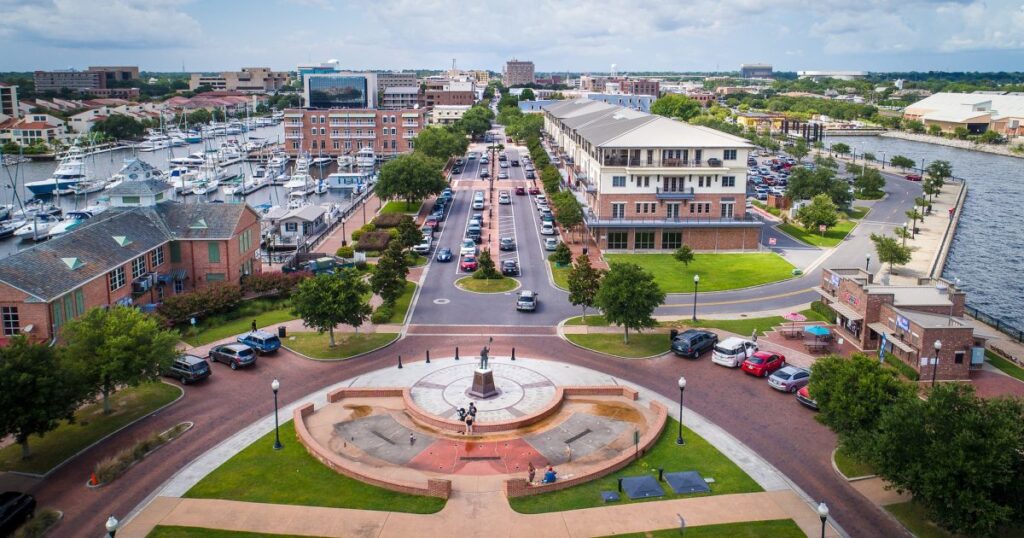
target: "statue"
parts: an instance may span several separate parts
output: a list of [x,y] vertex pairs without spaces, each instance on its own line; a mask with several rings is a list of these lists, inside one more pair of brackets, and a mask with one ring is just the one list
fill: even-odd
[[[489,351],[489,347],[485,345],[480,351],[480,355],[479,370],[487,370],[489,365],[489,356],[488,358]],[[488,343],[488,344],[493,341],[493,337],[490,337]]]

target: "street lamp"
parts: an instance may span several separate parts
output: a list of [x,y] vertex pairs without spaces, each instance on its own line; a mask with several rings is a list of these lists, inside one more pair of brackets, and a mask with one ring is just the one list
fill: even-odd
[[866,258],[865,271],[869,273],[869,269],[871,258],[871,254],[872,253],[868,252],[865,254]]
[[931,383],[933,388],[936,380],[936,373],[939,360],[939,354],[941,350],[942,344],[940,340],[936,340],[934,343],[934,348],[935,354],[932,371],[932,378]]
[[683,410],[683,393],[686,385],[686,381],[685,377],[681,376],[678,380],[678,384],[680,391],[680,401],[679,421],[678,436],[676,442],[677,445],[684,445],[684,440],[682,434]]
[[693,278],[694,286],[693,309],[692,321],[697,321],[697,291],[699,283],[700,278],[698,274],[695,274]]
[[903,236],[903,247],[907,246],[906,245],[906,241],[907,237],[909,234],[910,223],[909,221],[905,221],[903,228],[904,231]]
[[817,509],[818,514],[820,518],[822,524],[821,529],[821,537],[824,538],[825,536],[826,523],[828,519],[829,513],[829,509],[827,505],[823,501],[818,504]]
[[114,538],[119,527],[120,523],[117,518],[111,515],[106,522],[105,527],[110,538]]
[[274,397],[274,406],[275,428],[275,435],[274,450],[279,450],[283,448],[283,446],[280,441],[279,434],[278,407],[278,393],[280,386],[278,379],[274,379],[271,384]]
[[885,167],[885,151],[882,151],[881,154],[882,155],[881,166],[884,171]]

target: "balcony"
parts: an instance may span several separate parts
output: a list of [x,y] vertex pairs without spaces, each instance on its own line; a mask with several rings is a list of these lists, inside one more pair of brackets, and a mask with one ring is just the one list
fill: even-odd
[[403,127],[412,127],[414,128],[419,126],[418,122],[404,122],[400,125]]
[[693,187],[674,190],[666,190],[660,187],[656,187],[656,198],[660,200],[690,200],[694,199],[695,195]]
[[705,169],[725,168],[719,159],[695,160],[669,159],[648,162],[644,159],[640,158],[631,158],[615,156],[611,157],[606,156],[603,160],[604,166],[619,166],[631,168],[653,169],[662,168],[669,168],[676,169],[680,168]]
[[627,218],[617,218],[599,217],[588,210],[585,215],[587,226],[597,226],[609,228],[656,228],[719,227],[725,228],[736,227],[761,227],[764,223],[748,214],[741,216],[729,218],[707,217],[680,217],[676,218],[662,217]]

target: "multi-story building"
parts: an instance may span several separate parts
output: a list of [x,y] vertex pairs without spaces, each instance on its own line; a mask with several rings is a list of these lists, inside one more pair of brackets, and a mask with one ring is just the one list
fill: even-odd
[[741,64],[740,73],[741,78],[773,78],[773,66],[769,64]]
[[0,315],[3,321],[1,342],[16,334],[24,334],[34,341],[47,341],[59,336],[61,326],[92,308],[113,305],[143,305],[156,303],[164,297],[223,282],[238,283],[242,276],[259,272],[262,264],[256,255],[260,238],[259,215],[246,204],[184,204],[173,202],[173,186],[161,181],[147,180],[125,182],[108,191],[113,207],[89,220],[87,224],[73,231],[0,260]]
[[647,95],[655,97],[660,96],[660,81],[649,79],[625,79],[620,84],[621,92],[625,94],[640,95]]
[[334,156],[345,155],[355,155],[361,148],[371,148],[379,158],[389,158],[399,154],[412,151],[414,138],[423,128],[426,122],[426,111],[422,109],[388,110],[364,109],[336,109],[286,109],[284,122],[285,149],[291,156],[303,153]]
[[304,100],[308,108],[322,109],[339,108],[364,109],[373,109],[377,107],[377,79],[374,73],[350,74],[335,73],[333,74],[310,74],[304,77]]
[[334,74],[340,72],[338,60],[332,59],[327,62],[316,64],[299,64],[296,69],[299,82],[303,83],[306,76],[313,74]]
[[265,67],[243,67],[241,71],[229,72],[222,72],[215,74],[192,73],[189,84],[189,88],[194,91],[201,86],[205,86],[217,91],[229,91],[258,92],[275,91],[287,85],[291,76],[286,72],[277,72]]
[[35,71],[33,76],[35,91],[39,93],[52,92],[59,92],[66,89],[87,93],[99,89],[106,88],[106,76],[103,72],[93,71],[62,70],[58,71]]
[[16,119],[20,117],[19,103],[18,98],[18,88],[16,85],[0,82],[0,116],[7,116],[1,119]]
[[536,83],[535,77],[534,64],[532,61],[520,61],[514,58],[505,64],[503,71],[503,82],[506,87],[509,87]]
[[399,86],[397,87],[389,87],[383,91],[380,108],[383,110],[392,110],[411,109],[416,107],[420,100],[420,92],[418,86],[411,86],[403,87]]
[[7,142],[14,142],[23,146],[28,146],[38,142],[51,143],[55,141],[66,142],[69,137],[64,120],[48,114],[40,113],[29,113],[18,119],[11,118],[0,122],[0,144]]
[[415,73],[411,72],[376,72],[377,86],[380,90],[385,91],[389,88],[396,87],[413,87],[417,86],[417,78]]
[[589,233],[600,248],[610,250],[674,250],[684,243],[696,250],[758,250],[760,246],[762,223],[745,212],[747,157],[753,147],[747,140],[715,130],[591,100],[576,100],[553,103],[544,108],[544,129],[565,158],[569,187],[584,206],[585,222]]
[[110,82],[125,82],[139,79],[139,68],[136,66],[90,66],[87,70],[95,72],[100,72],[104,73],[108,87]]
[[459,121],[462,117],[471,107],[470,105],[439,105],[433,107],[430,112],[430,123],[438,125],[449,125]]

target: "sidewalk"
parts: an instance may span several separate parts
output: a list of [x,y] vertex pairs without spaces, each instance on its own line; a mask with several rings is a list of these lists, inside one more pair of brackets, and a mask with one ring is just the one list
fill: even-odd
[[365,210],[361,207],[356,208],[352,213],[344,222],[344,226],[339,227],[326,238],[316,247],[316,251],[334,256],[336,250],[342,246],[342,242],[345,241],[352,246],[351,233],[373,219],[382,205],[381,201],[376,194],[372,194],[367,197],[363,203]]
[[[932,267],[938,267],[935,262],[940,256],[944,256],[943,241],[951,220],[958,217],[951,214],[950,209],[954,209],[962,184],[954,183],[946,185],[941,193],[934,198],[932,212],[917,223],[918,232],[915,237],[906,239],[906,245],[913,248],[911,261],[904,266],[896,266],[890,277],[890,283],[895,285],[902,284],[917,284],[918,279],[931,277]],[[879,272],[886,275],[889,271],[888,266],[881,266]],[[885,229],[882,233],[893,236],[893,229]],[[867,222],[871,222],[869,213]],[[944,246],[948,247],[949,239]],[[913,209],[907,206],[906,210]]]

